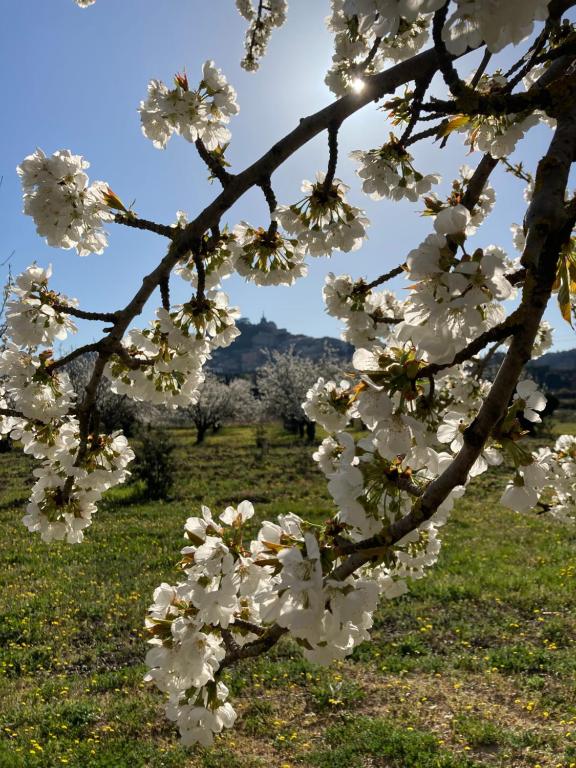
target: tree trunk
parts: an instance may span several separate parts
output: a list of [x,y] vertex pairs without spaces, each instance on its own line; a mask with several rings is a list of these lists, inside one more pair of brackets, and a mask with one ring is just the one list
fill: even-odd
[[306,432],[307,442],[311,443],[315,443],[316,429],[316,422],[306,422]]

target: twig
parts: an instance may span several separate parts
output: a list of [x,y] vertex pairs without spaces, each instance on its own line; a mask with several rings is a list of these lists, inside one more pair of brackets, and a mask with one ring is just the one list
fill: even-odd
[[362,292],[367,292],[400,275],[404,272],[406,264],[401,264],[393,269],[377,278],[371,282],[361,286]]
[[118,213],[114,217],[114,222],[128,227],[152,232],[168,238],[172,240],[175,238],[176,230],[177,228],[160,224],[131,215]]
[[498,159],[494,158],[488,153],[483,156],[466,186],[466,191],[462,199],[462,203],[470,212],[476,206],[490,175],[498,163]]
[[492,54],[487,48],[484,52],[483,57],[470,83],[470,89],[475,90],[489,63],[492,57]]
[[[1,416],[26,419],[30,422],[30,419],[20,412],[14,409],[8,408],[0,408],[0,416]],[[40,423],[42,422],[37,422]]]
[[216,156],[208,150],[201,139],[196,139],[195,145],[199,155],[206,165],[214,177],[218,179],[224,188],[230,181],[234,177],[228,172],[227,172]]
[[421,369],[418,373],[418,378],[427,378],[443,370],[447,369],[471,359],[489,344],[495,341],[499,342],[513,335],[521,326],[523,310],[517,309],[503,322],[491,329],[483,333],[471,342],[459,352],[454,357],[450,362],[444,363],[431,363]]
[[271,179],[268,177],[259,182],[259,185],[263,193],[268,206],[271,217],[271,221],[269,227],[269,232],[272,236],[277,232],[278,226],[278,221],[272,217],[277,207],[277,199],[271,184]]
[[337,123],[331,123],[328,128],[328,135],[329,157],[327,170],[324,181],[324,190],[327,194],[331,189],[333,184],[337,166],[338,156],[338,133],[340,125]]
[[457,71],[452,62],[452,57],[448,52],[445,44],[442,38],[442,31],[446,20],[449,4],[449,0],[434,14],[432,26],[432,35],[434,44],[438,57],[438,66],[450,91],[455,98],[459,98],[468,92],[469,88],[460,79]]
[[399,145],[405,147],[420,116],[420,112],[424,97],[433,77],[429,74],[424,77],[416,81],[416,85],[413,96],[411,106],[411,115],[406,127],[399,140]]
[[267,631],[266,628],[260,626],[252,622],[243,619],[235,618],[234,621],[234,626],[260,636],[264,635]]
[[49,371],[56,370],[65,366],[73,360],[91,352],[98,351],[100,347],[100,343],[96,342],[77,348],[70,353],[56,360],[50,362],[46,365]]
[[[404,145],[406,148],[419,141],[428,138],[433,137],[437,138],[439,131],[442,127],[445,121],[442,122],[435,125],[428,129],[419,132],[409,137],[404,143]],[[436,119],[435,117],[432,119]]]
[[118,312],[94,312],[82,310],[78,308],[56,302],[49,305],[57,311],[82,319],[94,321],[109,322],[115,322],[118,316]]
[[192,251],[192,257],[197,270],[198,277],[197,286],[197,299],[201,300],[205,297],[206,274],[205,266],[202,258],[198,251]]
[[159,288],[160,286],[161,300],[163,309],[169,311],[170,307],[170,300],[169,275],[163,278],[160,282]]
[[493,346],[489,349],[484,357],[479,359],[474,369],[474,373],[476,377],[480,378],[483,374],[488,364],[492,359],[497,351],[501,346],[503,342],[499,340],[494,343]]

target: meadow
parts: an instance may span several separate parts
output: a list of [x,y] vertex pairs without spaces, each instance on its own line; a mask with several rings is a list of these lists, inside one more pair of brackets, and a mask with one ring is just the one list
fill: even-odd
[[477,768],[481,766],[516,768],[576,768],[576,530],[540,516],[520,516],[498,506],[506,475],[503,469],[476,481],[444,530],[444,544],[438,565],[404,597],[380,606],[371,643],[363,644],[350,659],[326,670],[306,663],[295,645],[283,642],[268,656],[235,668],[225,675],[240,715],[236,726],[209,750],[181,748],[174,727],[163,716],[163,696],[143,682],[146,646],[143,619],[154,588],[164,580],[175,584],[184,521],[205,503],[218,513],[228,504],[250,498],[260,519],[289,511],[321,521],[334,512],[323,477],[310,459],[311,448],[272,425],[267,428],[268,454],[261,457],[253,427],[228,427],[196,447],[192,430],[174,430],[177,482],[170,502],[149,502],[138,482],[109,492],[81,546],[45,545],[20,524],[31,480],[32,463],[16,449],[0,457],[0,768],[257,768],[349,768]]

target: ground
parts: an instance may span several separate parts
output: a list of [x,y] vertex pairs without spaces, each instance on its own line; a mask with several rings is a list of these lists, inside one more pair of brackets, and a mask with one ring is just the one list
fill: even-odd
[[541,517],[519,516],[500,507],[497,500],[506,478],[501,471],[476,481],[446,527],[439,564],[403,598],[384,604],[376,617],[373,642],[362,645],[350,660],[325,670],[305,663],[295,646],[284,642],[269,656],[232,670],[226,678],[239,714],[238,725],[210,750],[181,748],[174,727],[163,716],[161,694],[143,682],[145,646],[143,619],[154,588],[163,580],[174,583],[184,521],[204,503],[219,513],[225,505],[251,498],[261,519],[289,511],[321,521],[334,511],[323,479],[310,458],[311,448],[270,425],[268,454],[262,457],[253,427],[228,428],[196,447],[192,431],[174,431],[178,477],[173,500],[166,502],[145,501],[138,483],[109,493],[81,546],[46,545],[27,532],[20,522],[27,496],[32,465],[17,451],[0,455],[0,531],[0,768],[254,768],[258,767],[379,768],[576,768],[576,669],[575,636],[576,530]]

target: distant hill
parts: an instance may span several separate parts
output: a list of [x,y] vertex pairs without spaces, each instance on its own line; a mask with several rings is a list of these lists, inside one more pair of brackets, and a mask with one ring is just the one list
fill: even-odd
[[576,394],[576,349],[566,351],[546,353],[539,358],[529,363],[527,367],[536,380],[543,384],[549,391],[564,391]]
[[329,337],[315,338],[300,334],[293,334],[285,329],[281,329],[273,322],[263,318],[256,325],[243,318],[237,321],[241,334],[228,348],[214,350],[209,366],[215,373],[226,376],[235,376],[251,374],[266,361],[266,351],[275,351],[286,352],[292,347],[296,354],[309,358],[320,358],[328,354],[348,362],[353,355],[353,347],[339,339]]
[[[576,349],[559,352],[549,352],[527,364],[526,369],[535,380],[549,391],[559,392],[563,391],[569,393],[576,394]],[[498,352],[493,358],[489,367],[486,372],[490,379],[495,375],[504,357],[504,353]]]

